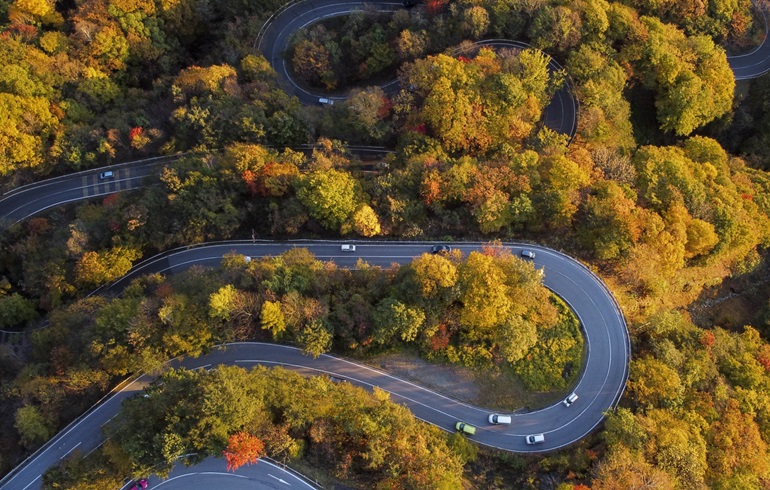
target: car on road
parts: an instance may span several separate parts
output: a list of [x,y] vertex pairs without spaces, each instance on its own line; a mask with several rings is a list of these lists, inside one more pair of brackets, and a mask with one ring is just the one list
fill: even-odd
[[417,2],[416,0],[406,0],[402,1],[402,7],[407,8],[407,9],[416,6]]
[[521,252],[521,256],[526,258],[533,259],[536,257],[536,253],[530,250],[522,250]]
[[512,416],[497,414],[490,414],[488,418],[489,423],[494,424],[511,424],[512,420]]
[[431,253],[434,254],[446,254],[451,252],[452,250],[451,246],[445,245],[433,245],[431,248]]
[[143,490],[147,489],[148,485],[148,483],[147,479],[140,479],[131,486],[129,490]]
[[577,394],[573,392],[568,397],[564,399],[563,404],[568,407],[570,406],[579,398]]
[[534,434],[526,436],[526,443],[530,445],[542,443],[544,442],[544,435],[542,434]]
[[100,173],[99,176],[100,179],[110,179],[114,178],[114,172],[112,171],[107,171]]
[[356,250],[356,246],[351,244],[345,244],[341,246],[341,251],[346,252],[355,252]]
[[326,98],[319,98],[319,103],[323,105],[334,105],[334,101],[332,99]]
[[473,426],[459,420],[456,424],[456,430],[469,435],[475,435],[477,429]]

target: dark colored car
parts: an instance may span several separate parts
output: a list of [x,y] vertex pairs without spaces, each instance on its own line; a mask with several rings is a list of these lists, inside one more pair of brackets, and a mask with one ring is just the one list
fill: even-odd
[[405,8],[411,8],[415,6],[416,6],[417,2],[416,0],[405,0],[402,2],[402,6]]
[[438,253],[445,254],[450,253],[452,249],[450,246],[444,245],[433,245],[431,249],[431,253],[434,254],[440,254]]

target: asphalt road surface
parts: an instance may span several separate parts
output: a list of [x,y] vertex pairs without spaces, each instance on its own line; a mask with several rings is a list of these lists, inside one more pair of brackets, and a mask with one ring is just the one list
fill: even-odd
[[[364,2],[353,0],[304,0],[292,4],[274,15],[263,29],[257,41],[257,46],[276,71],[287,93],[297,96],[305,105],[319,105],[319,99],[344,100],[346,96],[311,91],[302,87],[293,80],[285,55],[293,34],[304,27],[324,19],[347,15],[353,12],[372,9],[378,12],[393,12],[403,8],[401,2],[374,0]],[[571,139],[576,133],[578,103],[566,79],[563,85],[546,108],[543,118],[543,123],[552,130],[566,135]],[[529,48],[525,43],[509,40],[486,40],[475,44],[497,47]],[[400,89],[396,80],[381,86],[386,93],[393,94]],[[552,58],[548,67],[552,72],[562,69]]]
[[[627,378],[630,349],[628,334],[623,317],[612,296],[600,280],[580,263],[556,251],[541,247],[517,244],[504,244],[518,255],[524,249],[536,251],[535,266],[543,270],[545,285],[565,300],[573,309],[581,320],[586,338],[587,356],[583,372],[574,390],[580,397],[571,408],[560,403],[532,412],[514,414],[511,426],[494,426],[487,423],[488,410],[466,404],[371,368],[329,355],[314,359],[291,347],[259,343],[240,343],[223,346],[202,357],[172,362],[190,369],[202,368],[207,369],[220,364],[233,364],[247,367],[255,364],[280,365],[309,374],[324,374],[365,387],[377,386],[390,393],[394,401],[405,404],[418,418],[453,432],[456,421],[462,420],[478,427],[478,432],[471,439],[481,444],[519,453],[555,450],[576,442],[594,430],[603,419],[605,411],[615,406],[622,395]],[[429,250],[431,244],[395,242],[353,242],[357,248],[355,253],[341,252],[340,242],[294,242],[282,243],[249,241],[211,244],[171,251],[137,265],[126,281],[120,281],[110,290],[117,293],[131,277],[152,272],[173,274],[194,265],[217,266],[223,254],[233,252],[250,256],[276,255],[295,247],[306,247],[321,260],[332,260],[344,267],[354,267],[359,258],[374,265],[387,266],[392,263],[404,263]],[[86,454],[102,443],[101,427],[116,415],[123,399],[133,396],[152,380],[145,376],[129,382],[70,425],[2,482],[2,489],[29,490],[39,488],[41,474],[76,449]],[[527,445],[523,437],[533,433],[545,433],[545,443],[533,446]],[[482,248],[482,244],[461,243],[452,245],[465,253]]]
[[[179,156],[153,158],[109,166],[57,177],[19,187],[2,195],[0,199],[0,230],[52,208],[72,203],[109,195],[117,192],[138,189],[150,182],[157,183],[159,170],[164,165],[181,157]],[[98,174],[106,170],[113,170],[113,178],[101,179]]]
[[[4,194],[0,200],[0,229],[16,223],[54,207],[141,187],[148,181],[157,182],[155,174],[161,165],[179,157],[159,157],[150,159],[110,166],[55,178],[27,185]],[[273,17],[260,36],[258,46],[276,70],[290,93],[296,95],[304,104],[318,104],[318,99],[323,96],[334,99],[326,94],[308,92],[297,86],[290,77],[282,54],[291,35],[295,30],[325,17],[344,15],[363,7],[364,2],[337,0],[307,0],[290,5]],[[574,136],[577,126],[578,103],[566,80],[545,110],[543,121],[546,126],[570,137]],[[760,46],[748,53],[726,58],[737,80],[756,78],[770,71],[770,41],[766,38]],[[488,44],[498,47],[526,47],[524,43],[508,40],[487,40],[477,44]],[[402,8],[400,2],[387,2],[375,1],[366,3],[374,4],[380,11],[393,11]],[[99,179],[98,174],[106,169],[114,170],[115,178],[107,180]],[[399,87],[395,81],[385,86],[385,90],[394,91]],[[551,58],[550,70],[557,70],[561,67]],[[763,15],[767,31],[767,13],[763,7],[758,7]]]
[[770,42],[767,35],[768,28],[767,11],[763,3],[755,4],[755,8],[759,10],[764,21],[765,29],[765,37],[761,45],[749,52],[741,55],[728,56],[727,60],[734,74],[736,80],[744,80],[758,77],[767,73],[770,71]]
[[[148,490],[209,490],[216,489],[239,490],[299,490],[314,489],[319,488],[288,468],[284,468],[279,464],[261,458],[257,464],[244,466],[235,471],[228,471],[224,459],[211,457],[192,467],[177,465],[169,475],[168,479],[163,480],[154,476],[148,478]],[[120,490],[127,490],[131,488],[131,484],[127,484]]]

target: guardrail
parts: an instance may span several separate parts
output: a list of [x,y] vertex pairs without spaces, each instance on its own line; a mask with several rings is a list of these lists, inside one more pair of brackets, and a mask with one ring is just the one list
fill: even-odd
[[[78,423],[90,414],[103,402],[145,374],[140,373],[126,379],[110,391],[84,413],[71,422],[53,438],[41,447],[5,476],[0,482],[0,486],[15,474],[30,461],[37,457],[39,453],[54,444],[70,431]],[[622,324],[624,347],[628,361],[631,357],[630,338],[626,322],[619,305],[607,286],[588,266],[561,251],[536,245],[536,247],[564,257],[575,264],[585,272],[604,290],[611,301],[614,309]],[[230,244],[236,246],[240,244],[263,243],[277,243],[272,240],[239,240],[235,241],[225,241],[211,242],[182,247],[167,251],[150,258],[132,268],[132,272],[136,272],[149,263],[164,259],[171,254],[182,250],[194,248],[202,248],[213,245]],[[628,377],[628,364],[626,361],[623,368],[623,387],[614,395],[611,408],[615,409],[624,392]],[[338,243],[334,240],[293,240],[292,243]],[[532,246],[534,245],[521,242],[500,242],[501,246]],[[398,243],[411,244],[422,244],[426,242],[413,240]],[[603,417],[590,428],[589,432],[599,425],[605,417]],[[394,241],[380,240],[366,243],[392,243]],[[470,245],[483,245],[483,242],[461,242]],[[455,397],[449,396],[436,392],[445,398],[457,400]],[[108,289],[120,281],[117,281],[111,285],[103,289]],[[464,405],[473,406],[464,401]]]
[[[171,161],[179,159],[187,155],[191,154],[191,151],[177,154],[152,157],[143,159],[111,164],[103,167],[95,167],[42,180],[33,182],[16,187],[0,195],[4,199],[26,190],[29,188],[45,183],[52,183],[61,180],[65,180],[74,176],[92,173],[98,171],[121,168],[128,166],[132,166],[143,163],[158,163],[166,160]],[[0,199],[0,206],[2,203],[2,199]]]
[[261,42],[266,30],[275,18],[296,4],[300,3],[307,0],[292,0],[271,14],[262,26],[258,32],[254,42],[253,47],[260,51],[261,51]]
[[16,466],[0,479],[0,488],[17,474],[21,470],[25,467],[27,463],[37,458],[43,452],[55,444],[71,430],[75,426],[90,415],[94,411],[106,400],[122,390],[126,386],[142,376],[145,373],[141,373],[132,376],[119,383],[84,412],[69,423],[54,436]]

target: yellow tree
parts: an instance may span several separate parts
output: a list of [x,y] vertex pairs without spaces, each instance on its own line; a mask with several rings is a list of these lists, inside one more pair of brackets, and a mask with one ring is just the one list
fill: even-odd
[[353,215],[352,219],[355,232],[364,237],[371,237],[379,234],[381,230],[379,218],[374,210],[368,205],[362,205]]
[[509,289],[506,285],[506,277],[501,268],[497,266],[493,257],[472,251],[467,260],[461,265],[459,282],[461,291],[460,300],[463,305],[460,315],[460,323],[472,329],[469,333],[471,338],[477,338],[494,326],[500,325],[508,317],[512,307],[512,299]]
[[751,415],[741,411],[736,400],[729,399],[722,413],[720,418],[711,425],[709,432],[709,452],[708,457],[709,467],[708,478],[711,488],[722,489],[745,488],[760,488],[763,481],[767,481],[770,477],[770,456],[767,443],[762,439],[758,426]]
[[440,290],[453,287],[457,283],[458,277],[458,270],[454,263],[448,258],[440,254],[424,254],[413,260],[411,265],[415,272],[416,280],[422,294],[425,298],[435,296]]

